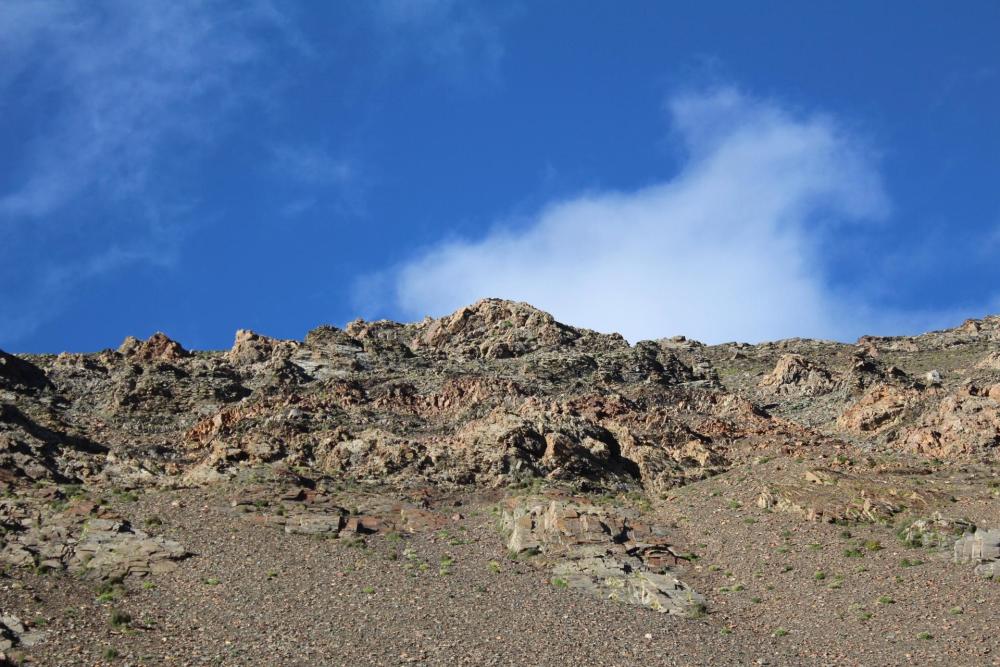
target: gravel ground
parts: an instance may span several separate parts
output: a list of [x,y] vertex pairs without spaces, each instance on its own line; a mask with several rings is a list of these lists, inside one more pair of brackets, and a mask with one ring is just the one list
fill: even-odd
[[[164,521],[156,532],[179,541],[195,554],[172,573],[129,584],[118,600],[98,602],[94,584],[65,576],[16,571],[0,577],[0,608],[49,632],[43,641],[24,652],[31,665],[696,665],[893,665],[898,664],[999,665],[1000,583],[976,578],[968,567],[952,565],[945,554],[902,547],[888,527],[808,523],[795,515],[766,512],[753,506],[754,490],[739,469],[681,490],[654,509],[668,525],[675,525],[679,544],[700,556],[679,575],[709,599],[709,613],[700,619],[683,619],[589,597],[584,592],[553,587],[545,571],[529,560],[509,560],[489,503],[469,497],[460,509],[465,514],[443,531],[404,536],[371,535],[365,547],[286,534],[233,511],[221,489],[150,493],[116,508],[138,525],[154,515]],[[109,623],[114,610],[128,612],[132,622],[117,628]],[[969,505],[972,515],[987,508]],[[903,559],[923,563],[904,567]]]

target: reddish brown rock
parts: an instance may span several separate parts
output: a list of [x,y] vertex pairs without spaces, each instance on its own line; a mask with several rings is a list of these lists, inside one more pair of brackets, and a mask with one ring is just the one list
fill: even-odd
[[146,362],[157,361],[174,361],[189,357],[190,353],[179,344],[161,332],[157,332],[144,341],[140,341],[133,337],[128,337],[119,348],[119,352],[127,357]]
[[897,425],[901,422],[907,411],[914,407],[920,399],[918,390],[883,384],[878,384],[867,391],[838,417],[837,424],[840,428],[859,434],[877,432]]
[[824,394],[834,390],[835,382],[831,372],[810,361],[801,355],[795,354],[784,354],[779,359],[772,372],[764,377],[759,383],[759,387],[766,391],[783,394],[795,394],[807,396],[814,396]]

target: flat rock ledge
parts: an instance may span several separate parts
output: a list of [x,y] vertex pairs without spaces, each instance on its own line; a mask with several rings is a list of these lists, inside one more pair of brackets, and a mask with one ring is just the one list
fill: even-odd
[[449,517],[422,507],[416,503],[402,501],[393,497],[380,494],[366,494],[361,507],[355,507],[353,511],[344,507],[327,491],[294,484],[274,485],[261,484],[245,487],[232,496],[230,503],[232,509],[250,521],[274,527],[289,535],[302,535],[315,538],[357,540],[377,533],[386,534],[396,532],[419,533],[442,529],[450,523]]
[[0,500],[0,518],[5,530],[0,539],[0,564],[44,570],[66,571],[100,579],[112,580],[166,572],[176,568],[176,562],[190,555],[178,542],[135,529],[126,521],[113,516],[97,517],[87,515],[101,511],[92,503],[73,503],[66,511],[54,513],[42,506]]
[[553,585],[583,590],[597,597],[645,607],[659,612],[688,617],[700,616],[706,607],[704,598],[675,576],[669,567],[687,559],[670,545],[662,527],[641,523],[637,512],[626,509],[599,507],[583,499],[534,497],[530,498],[507,498],[501,517],[502,528],[509,534],[508,547],[514,556],[540,555],[551,568]]
[[762,489],[755,504],[762,509],[796,513],[810,521],[825,522],[852,522],[887,523],[905,509],[923,512],[936,505],[945,504],[948,498],[944,493],[923,488],[901,475],[862,475],[821,468],[805,470],[801,476],[790,477],[782,483],[771,483]]

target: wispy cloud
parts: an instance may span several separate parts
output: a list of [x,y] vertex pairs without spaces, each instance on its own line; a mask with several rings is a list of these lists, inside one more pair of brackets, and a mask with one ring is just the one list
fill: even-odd
[[[369,299],[373,289],[382,290],[383,306],[411,317],[442,314],[487,295],[524,300],[551,311],[564,321],[605,331],[619,331],[632,341],[681,333],[709,341],[770,339],[800,335],[846,339],[899,320],[868,307],[863,295],[838,293],[827,283],[823,248],[852,226],[885,220],[891,209],[873,152],[828,115],[794,113],[775,101],[756,98],[730,88],[672,96],[666,107],[686,159],[682,169],[671,179],[635,191],[586,193],[545,207],[525,225],[502,226],[479,240],[446,240],[381,276],[368,277],[360,283]],[[907,316],[907,323],[932,321],[936,314]]]
[[39,266],[30,280],[22,280],[20,285],[13,283],[14,288],[4,292],[2,317],[0,317],[0,341],[16,341],[33,332],[41,323],[55,315],[65,307],[76,287],[85,282],[136,264],[170,267],[176,259],[176,242],[162,237],[143,245],[133,244],[127,247],[113,245],[103,250],[64,262]]
[[464,80],[491,81],[499,74],[499,66],[504,54],[502,27],[511,15],[510,7],[501,11],[501,6],[448,0],[375,0],[365,5],[374,19],[377,30],[387,38],[383,40],[386,57],[396,60],[413,60]]
[[272,16],[260,2],[225,10],[223,5],[182,0],[161,5],[127,2],[12,2],[0,6],[0,43],[5,44],[0,80],[30,102],[47,96],[47,109],[53,109],[48,127],[26,149],[27,158],[21,182],[0,197],[0,215],[7,221],[44,216],[63,206],[86,189],[98,188],[109,197],[127,197],[145,189],[164,141],[208,139],[214,121],[248,92],[235,84],[238,71],[261,55],[250,33],[269,27]]
[[301,45],[292,25],[265,0],[242,3],[184,0],[155,4],[122,0],[90,1],[13,1],[0,4],[0,108],[6,116],[33,117],[32,132],[6,140],[17,149],[0,158],[5,176],[0,194],[0,265],[19,269],[15,280],[0,283],[0,298],[5,304],[0,333],[7,340],[19,338],[50,316],[79,286],[100,275],[136,264],[168,266],[175,258],[195,193],[176,192],[167,182],[180,161],[193,159],[223,136],[230,111],[265,98],[268,92],[256,77],[266,60]]
[[290,179],[310,186],[329,187],[337,187],[350,182],[355,175],[355,167],[349,159],[334,156],[329,152],[316,146],[292,145],[280,145],[273,150],[272,166],[277,172]]
[[268,167],[289,192],[289,197],[279,206],[279,211],[284,218],[296,218],[308,212],[320,211],[326,213],[360,215],[365,212],[365,199],[368,187],[357,159],[341,156],[318,144],[280,144],[273,147]]
[[[282,86],[295,80],[296,66],[328,63],[338,44],[313,45],[295,8],[268,0],[172,0],[164,4],[125,0],[11,0],[0,4],[0,112],[8,123],[0,166],[0,342],[10,345],[54,314],[87,284],[105,274],[147,266],[172,266],[191,225],[213,215],[197,182],[185,186],[185,178],[242,121],[248,108],[265,109],[269,118],[281,117]],[[503,52],[494,11],[448,0],[380,1],[330,9],[348,25],[363,15],[364,41],[373,44],[347,76],[367,80],[379,66],[405,69],[412,62],[466,82],[492,77]],[[347,158],[343,147],[305,140],[293,131],[280,140],[264,167],[279,214],[364,214],[367,176],[356,153]],[[264,147],[276,141],[261,135]]]

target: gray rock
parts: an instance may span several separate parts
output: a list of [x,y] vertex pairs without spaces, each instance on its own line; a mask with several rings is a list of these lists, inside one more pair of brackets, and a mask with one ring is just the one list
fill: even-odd
[[188,554],[181,545],[174,541],[161,537],[153,537],[142,531],[133,530],[128,523],[104,519],[93,519],[88,522],[69,562],[68,569],[99,574],[103,578],[115,578],[135,575],[158,574],[174,569],[177,562]]
[[974,533],[965,535],[954,543],[954,562],[959,563],[972,563],[976,565],[976,573],[986,577],[1000,576],[1000,529],[980,530]]
[[[599,597],[649,608],[662,613],[691,616],[704,607],[704,599],[667,570],[662,554],[673,554],[658,527],[632,524],[634,511],[600,507],[586,502],[561,499],[530,498],[509,503],[501,519],[509,534],[508,548],[514,554],[540,554],[553,565],[554,584],[580,589]],[[650,543],[636,540],[637,535],[656,542]]]
[[977,527],[971,521],[943,516],[939,511],[929,517],[918,519],[909,525],[900,535],[901,539],[908,545],[919,547],[932,548],[950,546],[954,544],[955,537],[974,532]]
[[559,563],[553,569],[556,580],[564,582],[568,587],[581,589],[599,597],[649,608],[661,613],[689,616],[704,607],[705,599],[672,574],[645,571],[638,559],[622,558],[613,554],[606,554],[602,556],[591,556]]
[[83,517],[64,513],[50,514],[50,510],[40,511],[38,507],[9,503],[0,508],[0,514],[5,522],[17,524],[20,529],[6,534],[0,540],[0,563],[25,567],[37,567],[53,570],[64,570],[105,579],[165,572],[176,567],[176,562],[188,555],[185,549],[174,541],[135,530],[125,521],[102,518],[91,518],[85,522]]
[[41,641],[49,633],[36,630],[28,630],[16,615],[2,614],[0,618],[0,652],[7,651],[17,646],[31,647]]
[[293,517],[289,517],[285,525],[285,533],[294,534],[328,536],[334,537],[338,535],[344,524],[343,516],[339,514],[304,513]]

